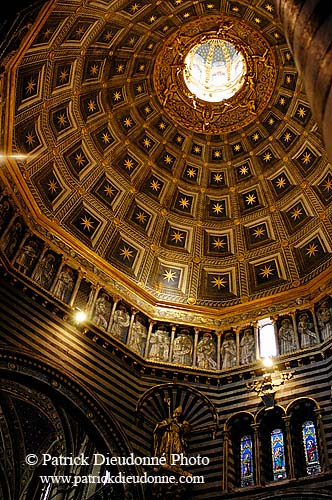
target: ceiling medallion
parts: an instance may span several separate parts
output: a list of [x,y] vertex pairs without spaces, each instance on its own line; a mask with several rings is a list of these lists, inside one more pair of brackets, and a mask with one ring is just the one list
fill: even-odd
[[164,109],[177,124],[199,133],[212,134],[221,134],[234,131],[245,126],[255,119],[265,108],[272,94],[276,80],[276,71],[275,60],[271,47],[263,36],[244,21],[221,15],[204,17],[183,25],[166,40],[156,59],[153,77],[155,90]]

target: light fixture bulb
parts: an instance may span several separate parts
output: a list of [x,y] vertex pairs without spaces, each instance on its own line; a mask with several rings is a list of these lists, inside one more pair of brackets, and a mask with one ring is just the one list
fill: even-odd
[[87,313],[81,310],[76,310],[75,313],[74,318],[77,323],[83,323],[87,318]]
[[268,368],[273,366],[273,362],[272,358],[268,357],[267,358],[263,358],[263,365]]

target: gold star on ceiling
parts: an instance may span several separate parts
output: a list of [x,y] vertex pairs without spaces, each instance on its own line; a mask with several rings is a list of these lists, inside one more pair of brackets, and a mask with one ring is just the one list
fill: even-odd
[[47,39],[51,36],[52,32],[53,31],[49,28],[47,28],[45,32],[43,34],[44,38]]
[[328,177],[324,182],[323,186],[325,190],[329,192],[332,188],[332,181],[331,177]]
[[117,91],[113,93],[113,99],[114,101],[118,101],[121,100],[122,96],[121,92],[119,91]]
[[55,193],[58,188],[58,185],[55,179],[53,179],[48,182],[48,189],[51,193]]
[[180,205],[182,209],[188,208],[190,204],[188,199],[185,197],[181,197],[179,201],[179,205]]
[[143,141],[144,148],[145,146],[147,149],[151,147],[151,140],[149,138],[145,137]]
[[272,154],[270,152],[266,152],[263,156],[263,160],[267,162],[269,162],[272,158]]
[[65,114],[63,113],[62,113],[58,116],[57,117],[58,125],[61,127],[65,127],[67,123],[67,119]]
[[258,134],[257,132],[253,134],[252,137],[253,141],[257,142],[258,141],[260,137],[259,132]]
[[302,210],[302,208],[300,207],[296,207],[293,211],[292,213],[291,211],[291,217],[294,221],[301,217],[303,215]]
[[138,11],[140,7],[140,4],[139,3],[135,3],[133,4],[132,4],[130,9],[132,13],[134,13]]
[[306,152],[305,152],[301,159],[301,160],[303,164],[307,164],[311,162],[312,155],[310,154],[312,153]]
[[270,117],[268,121],[268,123],[271,127],[275,122],[274,118]]
[[96,107],[96,102],[92,100],[91,99],[88,103],[88,111],[90,112],[94,112],[97,106]]
[[170,269],[169,270],[165,270],[163,274],[163,280],[167,281],[168,283],[170,282],[174,282],[174,281],[176,277],[176,272]]
[[28,83],[26,87],[26,92],[30,95],[35,88],[36,84],[36,82],[31,78]]
[[171,236],[171,240],[174,241],[175,241],[176,245],[178,243],[182,243],[183,237],[184,239],[184,234],[179,231],[174,231]]
[[189,168],[186,173],[187,173],[187,176],[191,178],[195,177],[196,176],[196,172],[194,168]]
[[89,230],[93,229],[93,223],[89,217],[85,216],[81,218],[81,225],[83,226],[83,230],[91,231]]
[[98,73],[99,69],[99,65],[95,64],[93,64],[90,68],[90,74],[94,76],[96,76]]
[[116,69],[117,73],[123,73],[125,65],[124,67],[124,63],[123,65],[122,63],[118,65]]
[[301,107],[299,107],[299,110],[298,108],[297,113],[302,120],[306,115],[306,111],[305,108]]
[[261,272],[259,273],[262,277],[267,279],[271,276],[272,276],[274,271],[273,270],[270,266],[265,265],[263,269],[260,269]]
[[131,37],[128,42],[129,46],[133,46],[135,44],[136,40],[136,39],[135,37]]
[[144,112],[147,114],[151,113],[151,108],[149,106],[145,106],[144,108]]
[[183,14],[183,16],[186,20],[189,16],[190,18],[190,13],[188,12],[187,12]]
[[60,71],[60,75],[59,78],[61,83],[65,83],[69,77],[69,71],[65,68]]
[[133,122],[131,118],[130,117],[126,117],[124,120],[124,122],[123,122],[126,127],[130,128],[133,124]]
[[287,75],[286,78],[286,82],[287,84],[291,84],[292,82],[292,77],[289,75]]
[[310,256],[308,257],[313,257],[318,251],[318,246],[313,243],[311,243],[306,249],[306,255]]
[[131,170],[132,169],[134,164],[132,159],[128,158],[127,157],[124,161],[124,166],[127,170]]
[[109,183],[106,187],[105,185],[104,191],[106,195],[107,196],[112,197],[115,192],[115,191],[111,185]]
[[225,278],[222,278],[222,277],[218,275],[219,276],[214,276],[211,280],[211,284],[219,290],[221,289],[219,288],[225,288],[226,286],[226,282]]
[[264,8],[265,6],[265,8],[268,12],[272,12],[274,9],[273,10],[273,5],[269,4],[265,4]]
[[194,153],[199,154],[201,152],[201,148],[200,147],[196,145],[193,149]]
[[104,132],[102,135],[102,139],[105,144],[108,144],[110,142],[111,138],[110,134],[108,132]]
[[141,86],[140,84],[136,86],[136,90],[138,93],[142,93],[144,89],[142,85]]
[[241,166],[239,170],[240,170],[240,174],[242,175],[246,175],[247,174],[249,170],[247,166],[246,165],[242,165],[244,166]]
[[113,37],[113,32],[109,30],[109,31],[104,34],[104,39],[107,43],[110,39],[111,41],[112,35]]
[[222,249],[226,244],[226,241],[225,243],[224,239],[218,237],[214,239],[212,243],[213,247],[218,250]]
[[246,203],[249,205],[251,205],[255,203],[257,198],[255,194],[251,193],[250,194],[246,196]]
[[150,184],[151,189],[155,191],[159,191],[159,190],[161,186],[161,184],[156,180],[152,180],[152,182]]
[[279,104],[282,106],[284,106],[286,103],[286,99],[283,97],[282,96],[279,100]]
[[135,218],[137,219],[139,223],[145,224],[147,217],[147,215],[146,214],[142,212],[139,212],[137,213]]
[[78,38],[81,38],[85,31],[85,28],[82,26],[80,27],[76,30],[76,34]]
[[241,149],[241,144],[235,144],[234,146],[234,150],[235,152],[239,152]]
[[164,130],[166,127],[166,126],[165,122],[160,122],[159,125],[160,130]]
[[285,142],[289,142],[291,140],[292,136],[293,135],[289,132],[286,132],[283,137],[283,138]]
[[253,230],[253,235],[256,237],[254,238],[259,238],[263,236],[265,233],[265,228],[262,226],[261,226],[257,227],[257,228]]
[[85,163],[85,159],[82,153],[77,153],[75,157],[75,161],[78,166],[80,167]]
[[218,182],[222,182],[223,178],[223,174],[221,173],[218,173],[214,174],[213,178],[215,182],[220,183]]
[[164,158],[164,162],[168,165],[172,163],[173,162],[173,158],[169,155],[167,154]]
[[212,208],[213,212],[219,215],[221,213],[224,211],[224,208],[221,203],[218,202],[214,204]]
[[28,132],[26,136],[26,138],[25,142],[30,146],[32,146],[34,144],[35,140],[35,136],[33,132]]
[[285,187],[286,183],[286,179],[283,177],[279,177],[281,178],[278,178],[276,183],[277,187],[281,189]]
[[129,247],[124,246],[124,247],[121,248],[119,253],[123,260],[130,260],[133,256],[133,250],[130,250]]
[[213,154],[214,158],[221,158],[222,156],[222,152],[219,150],[215,150]]
[[156,21],[157,17],[154,15],[153,15],[149,18],[149,22],[152,23]]

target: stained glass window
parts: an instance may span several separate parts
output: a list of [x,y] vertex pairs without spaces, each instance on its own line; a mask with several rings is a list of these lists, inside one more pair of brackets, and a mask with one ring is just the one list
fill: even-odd
[[305,421],[302,426],[302,431],[304,448],[307,474],[312,475],[321,472],[321,468],[320,466],[317,445],[316,433],[314,423],[311,421]]
[[240,445],[241,449],[241,487],[249,486],[254,484],[253,469],[253,453],[252,440],[250,436],[247,435],[242,437]]
[[285,455],[283,433],[281,429],[276,429],[271,432],[271,443],[272,455],[273,477],[274,480],[281,480],[286,478]]

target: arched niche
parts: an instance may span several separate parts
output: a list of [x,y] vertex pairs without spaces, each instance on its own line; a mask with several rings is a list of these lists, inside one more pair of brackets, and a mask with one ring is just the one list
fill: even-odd
[[257,457],[260,469],[260,479],[262,484],[285,479],[289,476],[290,459],[288,450],[289,446],[287,438],[285,419],[285,409],[279,405],[267,410],[263,409],[258,412],[255,419],[257,425],[259,441],[259,456]]
[[290,403],[286,410],[289,419],[290,429],[290,433],[292,444],[292,452],[294,467],[294,474],[296,478],[319,474],[322,470],[325,459],[325,452],[323,430],[320,424],[320,409],[319,405],[314,399],[302,397]]
[[253,422],[254,424],[254,416],[249,412],[240,412],[231,416],[225,424],[224,431],[224,474],[227,484],[227,489],[231,489],[251,486],[255,484],[256,480],[254,433]]
[[[35,454],[39,460],[33,465],[23,465],[22,469],[16,470],[22,489],[20,498],[27,500],[33,498],[37,500],[43,491],[38,481],[39,474],[104,476],[107,470],[110,474],[139,475],[135,465],[110,465],[103,461],[101,457],[128,457],[132,451],[128,441],[121,427],[109,410],[80,382],[67,373],[66,369],[35,355],[32,357],[28,351],[4,348],[0,352],[1,404],[3,412],[7,417],[3,422],[2,432],[7,436],[11,447],[8,454],[13,456],[13,466],[18,463],[25,464],[25,457],[29,454]],[[98,488],[112,487],[119,498],[131,498],[144,499],[144,493],[140,485],[130,485],[125,488],[121,484],[114,489],[112,485],[104,485],[100,482],[94,491],[82,482],[79,494],[81,500],[89,499],[92,494],[97,494]],[[73,457],[82,454],[91,457],[88,461],[88,466],[74,467],[70,464],[56,464],[54,469],[47,466],[43,467],[43,456],[46,452],[56,457],[60,455]],[[0,474],[3,490],[11,492],[8,500],[18,498],[17,493],[10,483],[10,475],[6,475],[2,467]],[[45,430],[44,435],[37,440],[37,433],[42,425]],[[99,454],[96,460],[94,454]],[[57,490],[51,496],[57,495]]]

